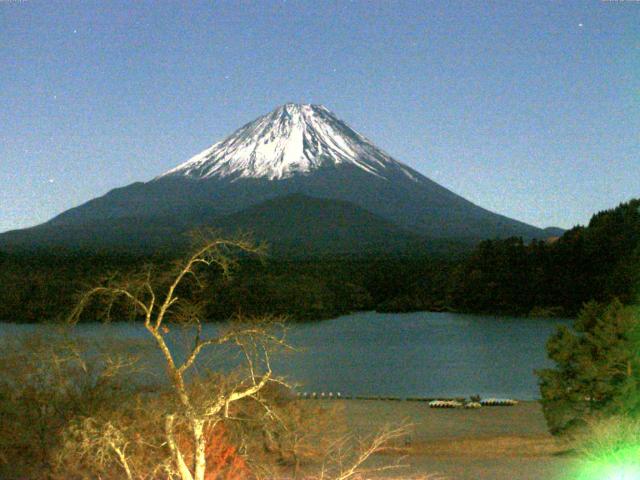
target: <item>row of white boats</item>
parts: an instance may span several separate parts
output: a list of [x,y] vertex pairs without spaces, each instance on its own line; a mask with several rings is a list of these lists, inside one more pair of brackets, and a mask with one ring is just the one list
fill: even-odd
[[471,402],[464,399],[443,399],[413,398],[385,397],[355,396],[344,396],[339,392],[298,392],[297,396],[302,399],[323,399],[328,400],[339,399],[374,400],[419,401],[428,402],[429,408],[480,408],[484,406],[513,406],[519,403],[517,400],[506,398],[495,398],[477,399],[472,397]]
[[488,398],[478,401],[474,401],[464,402],[456,400],[433,400],[428,403],[429,407],[434,408],[480,408],[484,406],[515,406],[519,401],[512,399]]

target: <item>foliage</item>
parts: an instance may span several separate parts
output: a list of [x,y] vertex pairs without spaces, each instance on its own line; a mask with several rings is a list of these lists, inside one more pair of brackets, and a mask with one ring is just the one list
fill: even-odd
[[[422,309],[434,303],[437,309],[442,309],[447,273],[449,262],[421,257],[384,257],[364,259],[343,258],[296,260],[266,258],[264,262],[245,257],[237,260],[243,275],[220,276],[216,269],[202,273],[201,277],[206,284],[204,291],[186,285],[180,296],[202,302],[207,321],[224,321],[239,314],[247,316],[274,315],[285,315],[293,321],[307,321],[333,317],[354,311],[379,309],[387,310],[392,301],[402,310]],[[155,265],[155,271],[164,271],[174,263],[170,258],[103,256],[14,255],[0,266],[0,321],[32,323],[60,320],[75,304],[78,290],[84,291],[98,279],[106,280],[134,275],[149,264]],[[111,320],[130,319],[133,312],[117,302],[111,312]],[[92,321],[99,312],[92,305],[83,320]],[[402,299],[407,291],[410,303]]]
[[550,311],[558,314],[573,315],[578,313],[584,303],[593,300],[606,303],[617,297],[624,303],[632,303],[637,297],[636,285],[640,285],[640,199],[624,203],[613,209],[595,214],[587,227],[575,227],[553,242],[534,241],[527,245],[517,238],[502,240],[488,240],[481,243],[468,258],[457,266],[449,290],[449,304],[457,310],[525,315],[531,312]]
[[615,416],[608,418],[589,422],[573,434],[569,440],[569,445],[578,456],[579,460],[575,473],[567,476],[576,480],[599,480],[605,478],[637,478],[640,473],[640,420],[626,416]]
[[[205,474],[205,480],[240,480],[250,478],[252,475],[243,456],[238,453],[238,448],[229,440],[226,428],[221,424],[210,426],[205,430],[204,434],[207,439],[205,452],[206,462],[208,468]],[[183,432],[179,435],[177,440],[178,446],[185,454],[189,458],[194,457],[194,447],[192,442],[190,436]]]
[[523,305],[525,309],[530,305],[535,304],[534,296],[537,289],[537,282],[530,281],[536,277],[534,271],[537,266],[537,254],[543,246],[537,242],[528,247],[520,238],[512,238],[507,240],[497,241],[488,240],[481,243],[474,251],[468,260],[455,272],[456,280],[451,291],[451,302],[465,310],[508,312],[518,306]]
[[594,418],[604,418],[615,415],[628,415],[636,418],[640,413],[640,322],[640,313],[637,307],[624,306],[617,300],[605,307],[593,302],[586,305],[575,322],[574,331],[562,326],[548,342],[547,348],[550,359],[556,363],[556,368],[539,371],[543,409],[547,422],[552,433],[563,433],[571,430]]
[[127,344],[123,350],[106,339],[99,343],[93,343],[70,338],[64,332],[50,331],[45,333],[21,337],[4,338],[0,347],[0,478],[46,478],[41,472],[52,472],[56,463],[56,453],[64,443],[62,433],[68,424],[80,416],[89,416],[114,404],[126,403],[131,393],[125,372],[135,365],[136,359],[130,352],[137,350],[136,345]]
[[608,418],[586,423],[585,426],[575,432],[570,439],[570,444],[573,450],[582,457],[597,460],[609,459],[617,453],[628,447],[634,447],[640,451],[640,420],[625,416],[614,416]]
[[114,253],[89,255],[82,252],[77,252],[73,254],[51,251],[46,253],[7,254],[6,259],[0,265],[0,321],[8,322],[27,323],[49,322],[63,319],[75,305],[77,292],[84,290],[98,279],[112,276],[114,271],[124,273],[129,272],[149,261],[159,265],[167,263],[167,259],[147,258]]

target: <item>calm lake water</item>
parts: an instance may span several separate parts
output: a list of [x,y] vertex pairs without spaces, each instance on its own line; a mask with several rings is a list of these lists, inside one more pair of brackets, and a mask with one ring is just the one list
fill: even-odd
[[[558,325],[570,325],[570,320],[519,318],[424,312],[401,314],[386,314],[364,312],[311,324],[292,325],[288,337],[290,343],[303,351],[274,360],[274,371],[299,385],[298,391],[319,392],[340,392],[344,395],[362,395],[408,397],[440,397],[480,395],[516,398],[526,400],[539,398],[538,383],[532,370],[551,366],[545,355],[545,343]],[[79,336],[101,336],[107,334],[115,338],[146,339],[144,328],[137,324],[116,323],[111,325],[89,324],[76,327]],[[27,332],[42,331],[46,326],[0,324],[0,336]],[[157,352],[136,346],[146,355],[153,356]]]

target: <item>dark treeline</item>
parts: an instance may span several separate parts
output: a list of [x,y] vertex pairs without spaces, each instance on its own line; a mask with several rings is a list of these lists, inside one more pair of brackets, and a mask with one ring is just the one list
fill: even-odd
[[634,200],[594,215],[586,227],[581,226],[573,228],[555,241],[524,243],[519,239],[482,242],[464,262],[456,269],[449,293],[450,304],[463,311],[521,314],[553,314],[575,316],[584,303],[591,300],[606,303],[617,297],[624,303],[630,303],[637,298],[637,287],[640,283],[640,200]]
[[[230,278],[222,279],[216,271],[211,271],[207,290],[206,316],[213,320],[225,319],[235,314],[283,314],[300,321],[328,318],[354,311],[373,310],[392,312],[427,310],[526,315],[575,315],[588,300],[607,302],[615,297],[627,304],[637,296],[634,286],[640,285],[640,200],[635,200],[594,215],[587,227],[575,227],[556,240],[525,243],[519,238],[483,241],[467,255],[453,259],[436,258],[426,255],[349,257],[295,260],[268,258],[264,262],[246,258]],[[146,257],[121,254],[69,254],[43,252],[36,254],[0,254],[0,321],[33,322],[60,319],[72,308],[79,292],[116,271],[126,275],[147,264],[164,265],[172,260],[166,257]]]
[[[285,315],[299,321],[327,318],[358,310],[387,310],[444,309],[446,279],[455,263],[423,257],[391,257],[369,258],[332,258],[289,261],[280,259],[243,259],[229,277],[224,279],[216,269],[207,273],[206,297],[209,301],[205,308],[207,318],[214,320],[226,319],[238,313],[249,315],[274,314]],[[169,258],[118,255],[72,254],[47,254],[43,252],[36,254],[0,255],[0,321],[21,323],[62,320],[74,308],[79,293],[112,276],[124,277],[152,264],[160,271],[173,260]],[[112,318],[129,317],[130,312],[121,311],[116,308]],[[406,296],[414,290],[420,292],[420,296]],[[180,293],[189,296],[189,290]]]

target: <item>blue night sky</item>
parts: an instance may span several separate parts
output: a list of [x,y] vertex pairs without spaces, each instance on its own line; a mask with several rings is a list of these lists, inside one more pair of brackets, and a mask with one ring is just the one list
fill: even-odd
[[486,208],[535,225],[568,227],[587,222],[592,213],[640,195],[640,1],[369,2],[287,1],[240,2],[0,0],[0,231],[34,225],[111,189],[137,181],[146,181],[182,162],[258,116],[285,102],[321,103],[390,154],[444,186]]

